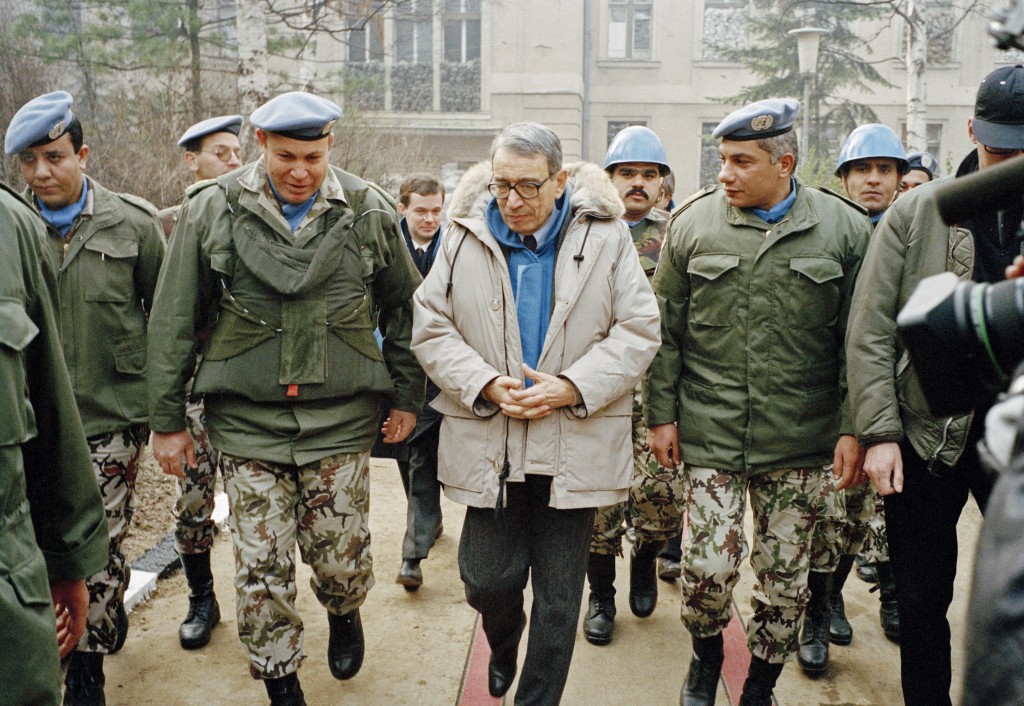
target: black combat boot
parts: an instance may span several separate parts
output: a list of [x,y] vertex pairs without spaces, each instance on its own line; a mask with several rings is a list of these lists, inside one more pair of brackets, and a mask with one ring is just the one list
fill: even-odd
[[773,706],[772,692],[784,665],[780,663],[769,663],[760,658],[753,656],[751,662],[740,700],[739,706]]
[[657,557],[664,545],[664,542],[652,542],[642,541],[638,538],[631,551],[630,558],[630,579],[629,602],[630,608],[634,615],[643,618],[652,614],[657,604],[657,582],[656,563]]
[[900,639],[900,621],[896,593],[895,580],[890,562],[880,562],[876,564],[878,576],[878,586],[881,603],[880,608],[880,620],[883,631],[887,638],[898,643]]
[[219,606],[214,594],[210,551],[198,554],[181,554],[181,561],[190,590],[188,612],[178,631],[180,644],[185,649],[196,649],[205,646],[210,640],[213,628],[220,620]]
[[271,706],[306,706],[303,693],[296,673],[292,673],[280,678],[264,680],[265,687],[271,700]]
[[328,614],[329,627],[328,664],[332,675],[338,680],[346,680],[355,676],[361,668],[365,648],[363,631],[358,608],[343,615]]
[[843,646],[851,644],[853,634],[852,627],[845,614],[845,605],[842,593],[843,588],[852,568],[854,560],[853,555],[842,555],[833,577],[833,584],[831,594],[831,621],[829,629],[829,640],[834,644]]
[[714,706],[724,658],[724,642],[722,632],[711,637],[705,638],[692,637],[692,656],[688,674],[680,695],[680,706]]
[[585,638],[591,643],[597,645],[608,645],[612,640],[616,610],[614,599],[615,591],[614,583],[615,575],[615,555],[589,553],[587,572],[590,588],[588,607],[583,626]]
[[118,601],[115,611],[115,641],[113,645],[110,649],[109,654],[116,654],[122,649],[125,643],[129,627],[129,619],[124,604],[122,595],[122,599]]
[[74,651],[71,655],[67,675],[65,681],[64,706],[106,706],[104,690],[105,680],[103,670],[104,653]]
[[811,592],[811,598],[805,613],[799,640],[798,662],[805,673],[812,677],[825,673],[829,660],[829,628],[831,620],[831,605],[830,596],[832,592],[833,574],[812,571],[809,576],[808,585]]
[[877,583],[877,571],[874,563],[870,562],[866,551],[858,554],[856,560],[856,574],[861,580],[871,584]]

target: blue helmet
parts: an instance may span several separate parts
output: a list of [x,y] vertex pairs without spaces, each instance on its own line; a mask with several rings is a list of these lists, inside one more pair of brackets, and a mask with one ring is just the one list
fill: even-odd
[[650,163],[659,165],[660,172],[662,176],[671,172],[664,147],[656,134],[646,126],[629,126],[617,133],[609,146],[604,163],[604,170],[611,170],[617,164],[632,162]]
[[841,176],[844,165],[850,162],[862,159],[875,158],[889,158],[895,160],[900,174],[907,173],[909,165],[904,147],[896,133],[890,128],[881,124],[869,124],[858,127],[849,134],[841,149],[835,176]]

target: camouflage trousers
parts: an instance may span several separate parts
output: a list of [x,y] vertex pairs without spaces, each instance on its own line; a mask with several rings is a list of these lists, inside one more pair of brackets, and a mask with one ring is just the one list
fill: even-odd
[[756,578],[751,602],[753,615],[747,626],[747,642],[753,656],[781,664],[796,650],[800,621],[808,601],[809,550],[820,504],[822,468],[782,469],[751,476],[706,468],[686,467],[688,539],[683,548],[681,584],[681,619],[688,631],[696,637],[710,637],[724,630],[731,617],[731,598],[748,548],[743,526],[747,496],[749,492],[754,524],[753,549],[749,559]]
[[268,463],[221,454],[222,473],[230,507],[230,519],[236,568],[235,582],[238,634],[250,661],[250,671],[255,678],[279,678],[297,670],[303,660],[303,622],[295,607],[296,585],[295,546],[297,542],[303,561],[313,569],[310,585],[319,601],[330,613],[345,614],[361,606],[373,582],[369,524],[369,452],[333,455],[312,463],[300,466]]
[[868,563],[881,563],[889,561],[889,556],[884,511],[884,502],[882,496],[875,493],[875,511],[868,520],[868,534],[862,550],[866,555]]
[[814,572],[830,573],[835,571],[841,555],[854,555],[861,551],[869,534],[869,522],[876,514],[876,503],[879,496],[870,481],[851,488],[836,491],[834,478],[829,471],[822,479],[822,491],[818,522],[815,528],[811,551],[811,567]]
[[633,468],[628,501],[596,509],[590,553],[622,556],[622,538],[626,530],[625,522],[635,528],[639,542],[663,542],[677,535],[682,527],[684,489],[683,468],[671,469],[659,466],[646,442],[647,429],[643,419],[639,387],[634,394],[632,418]]
[[189,433],[194,441],[197,463],[195,468],[185,467],[185,478],[177,480],[177,492],[175,506],[175,545],[179,554],[196,554],[209,552],[212,547],[216,530],[213,518],[217,458],[205,425],[205,413],[202,403],[190,401],[186,407],[186,422]]
[[149,430],[145,425],[134,425],[122,430],[87,438],[94,472],[105,508],[109,538],[109,556],[107,566],[86,580],[89,596],[86,630],[75,649],[85,652],[111,653],[117,639],[117,614],[130,579],[130,568],[122,551],[122,547],[130,527],[134,510],[134,498],[139,456],[148,438]]

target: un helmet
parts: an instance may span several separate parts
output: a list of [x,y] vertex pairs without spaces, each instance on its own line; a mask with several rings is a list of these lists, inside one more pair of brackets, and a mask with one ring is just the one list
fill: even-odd
[[929,179],[934,179],[938,171],[938,161],[933,155],[927,152],[914,152],[907,155],[909,166],[908,171],[915,170],[925,171],[929,176]]
[[862,159],[875,158],[889,158],[895,160],[900,174],[906,173],[909,169],[909,165],[904,147],[896,133],[890,128],[881,124],[869,124],[858,127],[849,134],[841,149],[835,176],[841,176],[844,165],[850,162]]
[[609,146],[604,163],[604,170],[611,170],[617,164],[632,162],[638,162],[658,164],[662,176],[671,172],[664,147],[657,135],[650,129],[644,126],[629,126],[617,133]]

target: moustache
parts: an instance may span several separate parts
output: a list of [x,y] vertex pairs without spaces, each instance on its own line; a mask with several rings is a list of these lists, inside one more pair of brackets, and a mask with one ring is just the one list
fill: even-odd
[[645,199],[649,199],[649,196],[645,190],[641,188],[637,188],[629,191],[626,195],[628,197],[633,195],[637,195],[641,196]]

